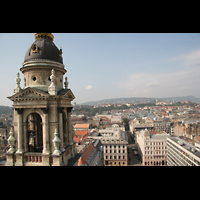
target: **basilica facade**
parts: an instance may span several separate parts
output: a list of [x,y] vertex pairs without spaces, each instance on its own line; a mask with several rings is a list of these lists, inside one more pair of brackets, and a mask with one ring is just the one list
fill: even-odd
[[62,48],[58,49],[54,42],[54,36],[50,33],[36,33],[34,42],[27,51],[25,57],[22,68],[20,70],[24,76],[24,87],[21,88],[20,83],[21,81],[19,73],[17,73],[16,84],[12,96],[8,97],[13,102],[14,118],[14,131],[12,128],[8,140],[10,147],[7,153],[7,161],[5,165],[10,166],[66,166],[69,160],[76,155],[76,147],[74,139],[73,141],[74,134],[71,123],[71,113],[72,107],[71,103],[75,98],[74,94],[68,87],[67,77],[63,78],[67,71],[63,63]]

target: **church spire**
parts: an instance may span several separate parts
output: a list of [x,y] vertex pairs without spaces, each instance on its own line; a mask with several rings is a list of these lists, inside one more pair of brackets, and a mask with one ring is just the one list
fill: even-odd
[[48,39],[52,41],[53,43],[54,37],[51,33],[35,33],[35,40],[36,40],[40,38]]

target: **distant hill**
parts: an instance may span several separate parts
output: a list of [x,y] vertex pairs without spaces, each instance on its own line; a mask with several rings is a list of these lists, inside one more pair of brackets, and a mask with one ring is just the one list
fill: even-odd
[[83,105],[94,105],[109,104],[109,103],[112,104],[116,104],[120,103],[118,104],[134,103],[152,102],[156,102],[156,98],[150,98],[138,97],[135,97],[131,98],[122,98],[106,99],[98,101],[93,101],[80,104]]
[[[156,98],[137,97],[136,97],[131,97],[133,98],[122,98],[106,99],[98,101],[92,101],[83,103],[80,105],[91,105],[95,106],[103,104],[118,104],[135,103],[148,103],[146,102],[154,103],[156,102]],[[162,98],[158,98],[158,101],[164,101],[168,100],[173,101],[174,99],[175,103],[177,101],[189,101],[193,102],[198,103],[200,102],[200,98],[197,98],[193,96],[184,96],[180,97],[174,97]]]
[[200,98],[197,98],[193,96],[184,96],[180,97],[176,97],[162,98],[158,98],[158,100],[163,100],[163,101],[167,100],[174,101],[172,100],[177,101],[189,101],[193,102],[198,103],[200,102]]
[[12,107],[4,106],[0,106],[0,115],[3,114],[13,114],[13,108]]

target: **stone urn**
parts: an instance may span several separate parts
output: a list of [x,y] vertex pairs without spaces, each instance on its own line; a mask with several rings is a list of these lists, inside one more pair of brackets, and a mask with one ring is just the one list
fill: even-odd
[[12,129],[11,127],[10,131],[10,135],[8,139],[8,143],[10,147],[8,151],[6,152],[9,153],[15,153],[15,147],[14,149],[15,141],[16,141],[14,137],[13,127]]
[[62,153],[59,148],[61,141],[59,137],[58,136],[58,131],[56,127],[55,131],[54,135],[55,135],[54,139],[52,140],[54,144],[55,149],[53,153],[53,155],[60,155]]

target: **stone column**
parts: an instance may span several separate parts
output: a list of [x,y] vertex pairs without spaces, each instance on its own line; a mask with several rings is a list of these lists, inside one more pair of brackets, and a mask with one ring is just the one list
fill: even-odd
[[65,133],[64,131],[65,144],[64,142],[65,148],[69,143],[69,133],[68,120],[68,115],[67,108],[64,108],[66,112],[66,118],[64,122],[65,124]]
[[27,134],[28,130],[28,122],[23,122],[24,138],[24,151],[27,152],[28,152],[28,141],[29,143],[28,138],[28,132]]
[[23,129],[22,118],[22,114],[23,110],[21,109],[16,109],[18,114],[18,149],[16,153],[18,154],[22,154],[24,152],[23,147]]
[[49,145],[49,135],[48,120],[48,109],[46,108],[42,108],[42,110],[44,114],[43,117],[44,115],[43,120],[44,118],[43,125],[43,154],[50,154]]
[[68,140],[68,144],[71,145],[73,144],[72,131],[71,117],[71,113],[72,107],[69,107],[68,109],[67,107],[67,111],[68,115],[67,113],[68,121],[68,130],[69,132],[68,131],[69,135]]
[[58,108],[59,118],[59,131],[61,142],[60,147],[61,151],[62,151],[66,150],[64,149],[64,145],[63,140],[64,142],[63,131],[63,119],[62,108]]

